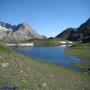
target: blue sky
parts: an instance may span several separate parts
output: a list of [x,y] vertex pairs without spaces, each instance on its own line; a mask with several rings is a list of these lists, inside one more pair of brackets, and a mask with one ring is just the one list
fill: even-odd
[[69,27],[77,27],[82,23],[86,21],[90,16],[90,0],[0,0],[0,20],[6,22],[13,24],[17,24],[22,22],[26,22],[32,26],[35,30],[41,34],[45,35],[49,37],[51,36],[55,36],[61,32],[65,29]]

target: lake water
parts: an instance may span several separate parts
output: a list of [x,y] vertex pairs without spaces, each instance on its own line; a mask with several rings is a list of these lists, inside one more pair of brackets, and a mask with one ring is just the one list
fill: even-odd
[[76,63],[80,63],[80,59],[73,57],[64,53],[64,51],[66,47],[64,46],[51,46],[47,47],[31,47],[25,48],[27,47],[23,48],[17,47],[13,48],[14,51],[20,53],[21,53],[32,56],[32,57],[38,59],[36,60],[41,60],[41,61],[53,63],[67,68],[77,71],[83,72],[87,72],[87,70],[83,69],[81,69],[72,65],[72,64]]

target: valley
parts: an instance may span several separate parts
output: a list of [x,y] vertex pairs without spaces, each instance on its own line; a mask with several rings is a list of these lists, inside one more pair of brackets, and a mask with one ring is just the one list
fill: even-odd
[[6,23],[0,22],[0,88],[7,87],[17,88],[19,90],[83,90],[89,90],[90,88],[90,40],[90,19],[89,19],[84,23],[79,26],[81,27],[75,28],[68,28],[56,36],[47,38],[46,36],[38,34],[30,25],[26,23],[22,23],[17,25],[13,25]]
[[89,84],[90,82],[90,75],[86,73],[76,72],[72,70],[65,68],[61,66],[59,66],[45,62],[39,61],[35,59],[30,56],[24,55],[17,53],[16,53],[12,51],[7,47],[5,45],[3,42],[0,42],[0,87],[6,87],[4,86],[11,87],[15,87],[20,90],[52,90],[60,90],[58,89],[67,90],[82,90],[82,87],[85,90],[89,90],[90,86]]

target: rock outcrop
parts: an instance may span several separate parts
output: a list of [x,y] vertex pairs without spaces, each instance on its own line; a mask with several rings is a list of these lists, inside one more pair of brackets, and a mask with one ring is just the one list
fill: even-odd
[[62,40],[67,40],[76,41],[80,39],[81,35],[77,32],[77,28],[68,28],[62,32],[55,37],[56,38]]

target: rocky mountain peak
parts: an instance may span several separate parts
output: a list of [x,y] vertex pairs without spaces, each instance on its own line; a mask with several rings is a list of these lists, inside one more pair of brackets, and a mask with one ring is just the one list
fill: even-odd
[[[8,23],[0,22],[0,27],[1,25],[0,30],[0,40],[3,39],[5,41],[10,41],[8,42],[13,41],[20,41],[29,40],[34,38],[38,38],[42,39],[43,37],[43,36],[39,34],[34,30],[32,28],[30,25],[24,22],[20,24],[16,25],[18,26],[9,24]],[[7,30],[9,31],[7,33],[6,29]],[[6,30],[4,30],[5,28]]]
[[30,25],[28,23],[24,22],[22,22],[22,23],[17,25],[16,30],[20,29],[18,30],[24,30],[28,29],[28,30],[32,29]]

